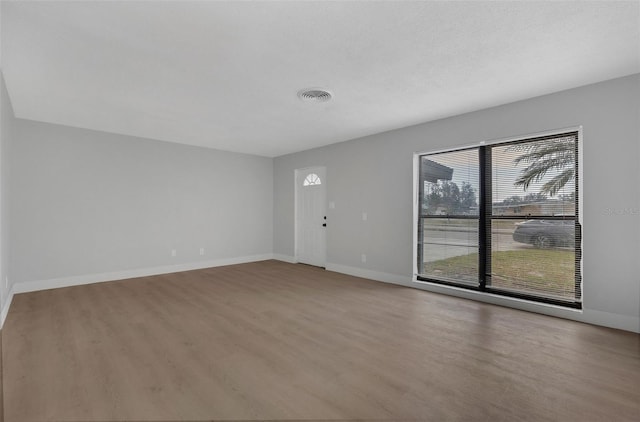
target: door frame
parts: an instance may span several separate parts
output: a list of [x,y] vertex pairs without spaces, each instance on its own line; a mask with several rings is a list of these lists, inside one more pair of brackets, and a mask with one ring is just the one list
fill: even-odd
[[[294,263],[300,263],[299,258],[299,233],[300,227],[298,215],[299,205],[300,189],[302,189],[302,185],[298,183],[298,179],[301,173],[307,173],[314,169],[323,169],[324,179],[321,181],[324,186],[325,194],[325,216],[328,208],[327,201],[327,187],[326,183],[327,177],[327,166],[316,165],[300,168],[294,170]],[[327,257],[327,241],[326,230],[325,228],[324,245],[324,263],[323,268],[326,267]]]

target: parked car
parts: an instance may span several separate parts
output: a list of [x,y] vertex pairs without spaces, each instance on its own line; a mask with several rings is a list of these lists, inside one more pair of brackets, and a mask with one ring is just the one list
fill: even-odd
[[513,234],[513,240],[520,243],[531,244],[537,248],[568,247],[573,247],[575,240],[575,222],[572,220],[529,220],[522,222],[516,224],[516,228]]

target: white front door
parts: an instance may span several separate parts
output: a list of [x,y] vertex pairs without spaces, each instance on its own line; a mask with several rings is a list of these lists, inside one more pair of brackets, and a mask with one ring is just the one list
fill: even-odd
[[315,167],[296,170],[296,258],[298,262],[323,267],[326,263],[326,167]]

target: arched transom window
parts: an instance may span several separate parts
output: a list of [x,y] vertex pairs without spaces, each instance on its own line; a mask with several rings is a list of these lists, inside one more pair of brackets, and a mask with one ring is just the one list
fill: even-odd
[[317,174],[313,173],[307,175],[303,183],[303,186],[309,186],[320,185],[322,184],[321,180]]

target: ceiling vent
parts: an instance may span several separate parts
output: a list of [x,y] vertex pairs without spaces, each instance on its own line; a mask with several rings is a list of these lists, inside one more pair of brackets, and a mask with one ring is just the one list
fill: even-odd
[[308,102],[325,102],[329,101],[332,97],[331,93],[325,90],[317,88],[313,88],[309,89],[305,89],[298,92],[298,97],[302,100]]

